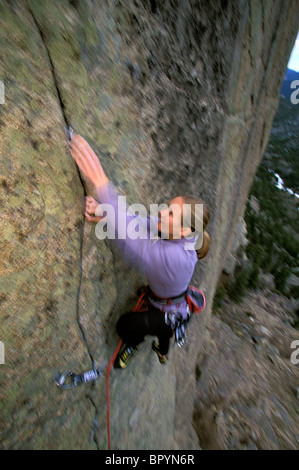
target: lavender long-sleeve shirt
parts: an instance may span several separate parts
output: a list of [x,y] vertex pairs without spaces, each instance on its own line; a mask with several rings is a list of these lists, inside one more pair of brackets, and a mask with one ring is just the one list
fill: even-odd
[[[141,270],[145,273],[150,288],[157,296],[165,298],[178,296],[187,290],[191,280],[197,260],[197,255],[194,249],[186,249],[188,243],[190,248],[194,247],[194,239],[187,241],[184,238],[175,240],[165,240],[158,238],[153,238],[153,234],[157,232],[157,226],[158,218],[153,216],[138,216],[138,228],[136,232],[141,233],[142,229],[145,238],[140,238],[132,239],[128,234],[133,225],[137,226],[136,222],[137,215],[130,215],[123,196],[119,198],[119,194],[113,184],[110,182],[97,188],[97,197],[102,206],[103,210],[107,212],[107,220],[115,235],[115,239],[119,250],[127,261],[136,263]],[[185,300],[181,303],[164,307],[165,312],[178,308],[184,316],[187,315],[187,305]],[[106,204],[113,207],[114,217],[105,208]],[[162,309],[161,304],[150,302],[157,308]]]

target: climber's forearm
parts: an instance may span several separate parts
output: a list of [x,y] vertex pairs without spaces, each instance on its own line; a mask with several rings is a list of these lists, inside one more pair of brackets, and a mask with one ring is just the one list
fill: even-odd
[[109,180],[107,176],[105,174],[104,177],[99,180],[97,184],[95,184],[95,186],[96,192],[100,191],[102,187],[106,186],[109,182]]

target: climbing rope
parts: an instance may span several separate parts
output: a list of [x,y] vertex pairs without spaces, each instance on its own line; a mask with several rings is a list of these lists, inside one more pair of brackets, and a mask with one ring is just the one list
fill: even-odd
[[[111,450],[110,420],[110,403],[109,380],[110,373],[121,347],[123,343],[121,339],[120,339],[114,352],[107,366],[105,374],[102,373],[101,370],[96,368],[94,363],[93,369],[83,373],[84,374],[75,374],[70,371],[68,371],[60,375],[55,381],[56,385],[60,388],[64,390],[68,390],[78,386],[78,385],[83,384],[95,382],[102,377],[105,376],[106,382],[106,396],[107,418],[107,442],[108,450]],[[135,311],[142,311],[142,307],[146,302],[146,292],[143,292],[140,296],[135,306],[132,310]]]

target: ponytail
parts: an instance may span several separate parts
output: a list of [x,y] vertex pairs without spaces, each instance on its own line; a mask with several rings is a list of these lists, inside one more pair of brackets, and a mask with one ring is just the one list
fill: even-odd
[[203,260],[201,259],[205,258],[208,253],[210,246],[210,236],[208,232],[204,230],[203,235],[203,242],[201,248],[197,250],[196,251],[198,259],[199,260]]
[[[210,212],[208,207],[206,203],[201,199],[195,196],[191,195],[181,196],[184,204],[191,204],[191,231],[195,233],[196,227],[196,212],[195,208],[196,204],[203,204],[203,217],[202,221],[203,227],[203,239],[201,249],[195,250],[197,254],[198,260],[205,258],[209,251],[210,245],[210,234],[205,230],[210,220]],[[183,223],[183,216],[182,218],[182,225]]]

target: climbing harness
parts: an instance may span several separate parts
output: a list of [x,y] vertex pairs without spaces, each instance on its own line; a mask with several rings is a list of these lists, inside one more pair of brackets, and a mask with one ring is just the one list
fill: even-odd
[[[149,286],[145,286],[140,289],[140,292],[143,292],[143,295],[147,295],[147,298],[161,305],[165,320],[165,323],[170,326],[174,333],[175,343],[181,348],[186,343],[187,337],[186,331],[189,325],[193,313],[198,314],[205,309],[206,302],[205,297],[202,291],[196,287],[189,285],[188,289],[183,293],[178,296],[170,298],[163,298],[158,296],[152,292]],[[179,304],[185,300],[187,301],[187,317],[182,314],[175,304]],[[174,305],[173,309],[165,313],[165,306]]]
[[149,287],[150,286],[147,286],[143,288],[146,289],[147,289],[147,294],[149,298],[155,302],[157,302],[162,305],[170,305],[179,303],[183,302],[186,297],[188,290],[178,296],[169,298],[164,298],[160,297],[153,293]]
[[206,302],[205,297],[202,291],[198,288],[194,286],[190,285],[189,286],[187,292],[186,299],[189,306],[191,312],[196,315],[198,314],[204,310],[206,306]]

